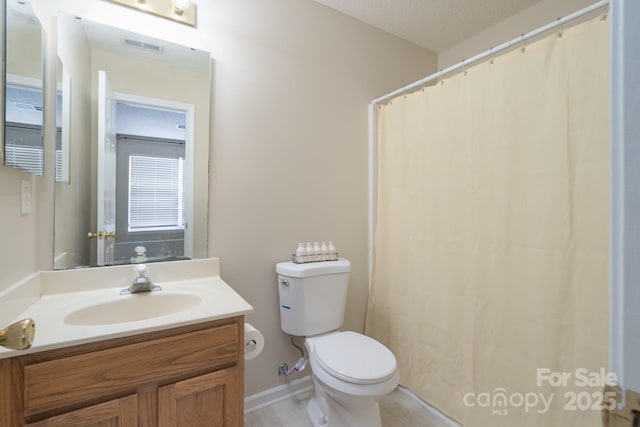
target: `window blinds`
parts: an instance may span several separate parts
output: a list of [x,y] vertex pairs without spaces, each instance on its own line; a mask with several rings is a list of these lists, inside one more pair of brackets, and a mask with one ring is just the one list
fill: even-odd
[[5,146],[5,165],[9,166],[37,175],[43,175],[43,152],[42,148],[36,147],[30,147],[8,143]]
[[129,160],[129,231],[175,230],[184,229],[184,197],[183,158],[170,158],[134,155],[130,155]]

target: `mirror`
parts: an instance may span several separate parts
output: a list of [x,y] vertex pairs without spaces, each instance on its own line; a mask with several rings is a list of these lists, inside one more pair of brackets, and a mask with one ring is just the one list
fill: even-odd
[[71,126],[70,119],[71,110],[70,100],[71,86],[70,77],[63,64],[61,59],[58,57],[57,66],[57,85],[56,108],[55,166],[55,181],[69,184],[69,161],[70,151],[69,130]]
[[44,175],[43,150],[43,48],[43,32],[42,27],[28,0],[7,0],[5,14],[6,19],[5,48],[5,67],[4,140],[4,164],[37,175]]
[[[60,81],[60,158],[67,158],[67,177],[55,183],[54,269],[207,257],[207,230],[210,79],[211,54],[61,13],[58,17],[58,52],[63,76]],[[65,154],[65,134],[68,140]]]

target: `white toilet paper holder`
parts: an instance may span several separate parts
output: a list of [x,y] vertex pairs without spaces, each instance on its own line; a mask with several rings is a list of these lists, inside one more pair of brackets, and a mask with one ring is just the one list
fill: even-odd
[[244,328],[244,360],[250,360],[260,355],[263,349],[264,345],[264,338],[260,331],[258,330],[249,323],[245,323]]
[[251,339],[245,343],[244,350],[245,353],[251,352],[256,350],[257,346],[257,342],[255,340]]

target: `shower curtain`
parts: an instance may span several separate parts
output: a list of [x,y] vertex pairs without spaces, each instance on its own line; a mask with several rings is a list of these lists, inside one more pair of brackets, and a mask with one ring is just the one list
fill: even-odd
[[599,403],[611,402],[601,393],[608,371],[608,162],[608,22],[598,18],[529,43],[423,90],[397,98],[378,109],[378,151],[375,256],[365,332],[388,346],[397,355],[401,384],[466,427],[527,426],[600,426]]

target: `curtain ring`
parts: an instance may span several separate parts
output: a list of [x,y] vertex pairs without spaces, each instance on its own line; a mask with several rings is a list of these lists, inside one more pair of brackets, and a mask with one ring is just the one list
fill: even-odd
[[521,52],[523,55],[526,51],[526,49],[527,39],[523,37],[526,35],[523,33],[521,36],[522,42]]
[[[563,33],[563,28],[564,24],[560,24],[558,33],[557,37],[560,39],[563,38],[564,34]],[[562,20],[560,19],[562,18],[558,18],[558,21]]]
[[467,60],[465,59],[462,60],[462,65],[463,75],[466,76],[468,75],[467,67],[465,61]]
[[490,64],[493,65],[494,63],[495,57],[495,53],[493,51],[493,47],[489,47],[491,48],[489,49],[491,53],[490,56]]
[[605,3],[603,14],[601,17],[601,21],[606,21],[608,17],[609,9],[609,3],[607,3],[606,5]]

